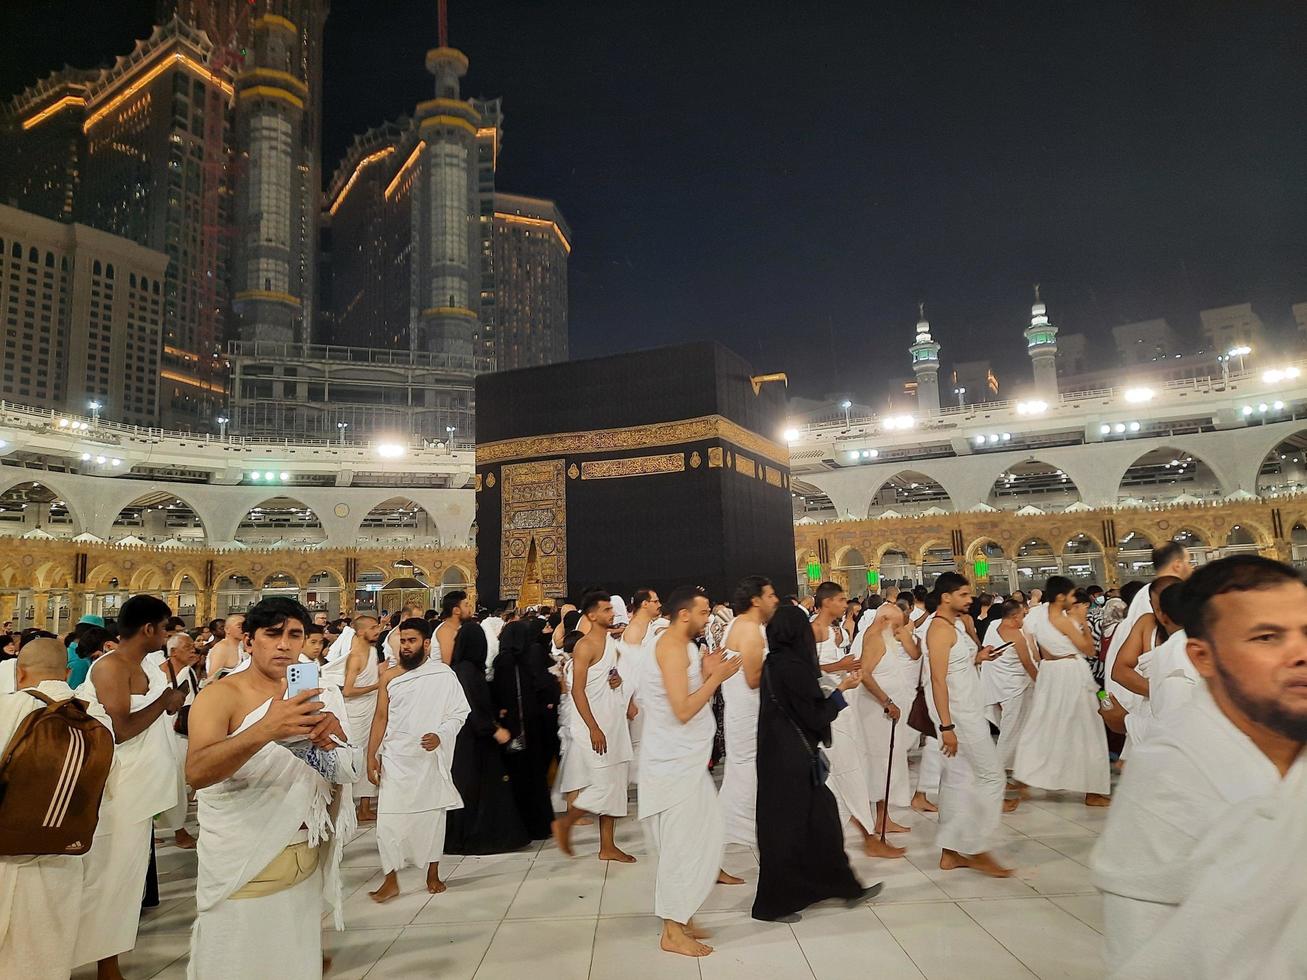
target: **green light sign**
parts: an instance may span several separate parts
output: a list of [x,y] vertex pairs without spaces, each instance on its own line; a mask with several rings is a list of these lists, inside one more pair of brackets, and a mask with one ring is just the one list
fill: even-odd
[[809,561],[807,568],[807,574],[809,582],[816,582],[821,580],[822,572],[820,563],[815,561]]
[[974,576],[977,578],[987,578],[989,571],[989,561],[983,558],[977,558],[974,563]]
[[879,582],[879,572],[874,569],[867,569],[866,576],[868,586],[874,588],[878,586]]

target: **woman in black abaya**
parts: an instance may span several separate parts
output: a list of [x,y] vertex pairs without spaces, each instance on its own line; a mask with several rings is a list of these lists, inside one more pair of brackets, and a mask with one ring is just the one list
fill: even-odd
[[479,623],[469,622],[461,626],[456,636],[450,665],[461,683],[471,711],[458,735],[452,765],[452,778],[463,801],[463,808],[448,811],[445,851],[454,854],[493,854],[516,850],[526,845],[529,839],[516,807],[511,783],[505,769],[502,746],[511,739],[509,732],[496,721],[497,714],[486,679],[487,637]]
[[843,832],[835,799],[828,787],[814,776],[813,759],[821,743],[831,740],[830,724],[845,704],[842,692],[860,682],[858,672],[850,672],[837,690],[826,697],[819,683],[820,672],[812,629],[805,612],[799,607],[780,606],[767,628],[768,651],[761,680],[756,764],[758,776],[756,819],[760,873],[752,917],[766,921],[798,922],[800,911],[819,901],[838,897],[853,905],[880,892],[880,884],[864,889],[852,872],[844,847]]
[[507,751],[504,760],[509,775],[518,813],[532,840],[549,839],[554,816],[547,776],[557,739],[556,731],[549,731],[548,711],[551,704],[556,704],[556,695],[549,697],[554,681],[535,660],[532,633],[539,628],[534,617],[506,624],[500,635],[500,650],[495,660],[491,689],[500,724],[515,738],[522,737],[522,751]]

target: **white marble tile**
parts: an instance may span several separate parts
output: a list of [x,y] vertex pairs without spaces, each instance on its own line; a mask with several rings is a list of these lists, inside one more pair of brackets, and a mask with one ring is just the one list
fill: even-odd
[[442,900],[429,902],[418,914],[412,924],[417,925],[440,924],[463,922],[500,922],[517,895],[531,865],[525,862],[516,862],[503,868],[480,869],[461,866],[448,881],[448,892],[436,897]]
[[629,980],[700,980],[699,963],[694,959],[662,951],[659,944],[663,921],[652,915],[628,915],[599,919],[589,978],[619,978]]
[[1032,900],[1003,900],[960,903],[961,909],[1043,980],[1070,978],[1074,980],[1095,980],[1103,975],[1102,937],[1090,927],[1067,911],[1044,899]]
[[[189,933],[163,933],[148,935],[138,935],[136,947],[118,957],[120,968],[127,980],[143,980],[154,977],[174,964],[179,964],[184,969],[189,949]],[[96,973],[96,964],[89,964],[73,971],[71,980],[94,980]]]
[[920,980],[923,975],[884,925],[869,908],[864,906],[852,910],[837,908],[822,916],[805,913],[802,921],[791,926],[812,971],[819,980],[854,980],[873,976],[879,980]]
[[1098,837],[1068,837],[1045,835],[1039,835],[1036,839],[1057,851],[1064,856],[1085,866],[1089,866],[1090,856],[1098,840]]
[[604,883],[600,908],[600,915],[648,915],[653,912],[656,877],[656,863],[652,860],[643,860],[633,865],[613,865],[609,869]]
[[1101,894],[1087,895],[1061,896],[1049,898],[1054,904],[1070,913],[1100,934],[1105,934],[1103,903]]
[[197,904],[193,887],[189,895],[161,904],[158,908],[142,912],[138,928],[138,934],[159,934],[176,933],[189,934],[193,922],[197,914]]
[[920,971],[930,980],[1009,980],[1013,978],[1029,979],[1033,974],[1018,959],[955,904],[933,904],[929,905],[900,905],[876,907],[873,911]]
[[[495,923],[474,923],[455,926],[415,925],[405,928],[399,936],[386,950],[367,975],[371,978],[439,977],[443,980],[472,980],[482,963],[497,928]],[[334,969],[330,979],[335,980]]]
[[324,955],[332,957],[332,965],[329,975],[332,980],[361,980],[373,967],[381,956],[401,934],[400,928],[370,929],[354,928],[339,932],[327,927],[323,933],[322,939]]
[[[344,901],[344,918],[347,928],[364,929],[396,928],[409,925],[433,898],[444,897],[430,895],[425,888],[425,869],[405,868],[399,872],[398,880],[400,891],[398,896],[380,905],[371,899],[367,887],[360,887]],[[323,924],[331,924],[331,912],[324,912]],[[374,890],[380,883],[380,877],[368,883]]]
[[578,857],[564,863],[543,864],[536,862],[526,875],[507,913],[507,919],[550,918],[565,916],[594,916],[598,914],[607,864],[592,857],[586,858]]
[[597,922],[595,918],[579,919],[505,921],[499,926],[475,976],[476,980],[521,980],[525,977],[538,977],[544,980],[588,980]]
[[794,932],[787,924],[757,922],[745,912],[701,914],[695,918],[696,924],[710,932],[712,936],[704,941],[714,949],[713,953],[699,960],[700,974],[705,980],[754,980],[760,976],[797,980],[812,980],[813,975]]

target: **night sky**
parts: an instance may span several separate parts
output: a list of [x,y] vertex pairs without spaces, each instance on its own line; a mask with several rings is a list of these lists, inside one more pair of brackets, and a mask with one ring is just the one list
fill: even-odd
[[[877,401],[879,379],[905,373],[917,301],[923,298],[945,361],[989,356],[1019,364],[1033,281],[1040,280],[1055,324],[1105,339],[1112,324],[1161,315],[1191,329],[1201,307],[1251,301],[1269,323],[1289,323],[1289,304],[1307,299],[1307,3],[1006,2],[572,2],[537,0],[451,0],[451,41],[472,59],[464,94],[504,98],[505,134],[499,177],[501,189],[556,199],[573,229],[571,351],[584,357],[708,336],[734,347],[762,371],[787,370],[798,395],[842,392]],[[324,171],[330,174],[353,133],[400,115],[432,92],[421,59],[435,40],[435,2],[334,0],[327,28]],[[88,66],[122,52],[149,30],[153,0],[10,0],[0,6],[0,93],[9,94],[63,62]]]

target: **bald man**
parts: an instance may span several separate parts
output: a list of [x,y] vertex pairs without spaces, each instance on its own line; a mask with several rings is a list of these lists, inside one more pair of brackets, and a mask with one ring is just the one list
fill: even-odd
[[205,675],[211,680],[217,679],[221,672],[230,672],[240,665],[242,658],[241,654],[244,631],[244,614],[233,614],[228,616],[224,622],[224,637],[212,646],[209,650]]
[[[365,746],[371,729],[378,698],[379,678],[379,663],[375,646],[381,634],[381,622],[372,615],[359,615],[352,622],[354,630],[346,656],[331,662],[322,672],[323,679],[339,685],[345,702],[349,740],[354,745]],[[360,771],[353,787],[353,793],[358,805],[357,816],[360,821],[374,821],[376,817],[375,802],[378,792],[377,786],[368,779],[365,771]]]
[[[83,890],[83,857],[67,855],[0,857],[0,976],[65,980],[77,964],[74,957]],[[44,706],[44,702],[27,691],[35,691],[57,703],[73,698],[73,691],[66,683],[69,671],[64,647],[58,640],[42,638],[27,643],[16,660],[16,692],[0,696],[0,757],[4,756],[17,729],[28,715]],[[108,719],[99,705],[92,705],[87,712],[106,729],[106,743],[112,752],[112,734]],[[12,784],[9,791],[22,795],[26,788]]]

